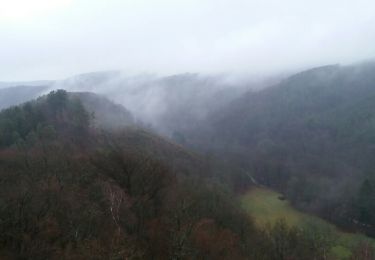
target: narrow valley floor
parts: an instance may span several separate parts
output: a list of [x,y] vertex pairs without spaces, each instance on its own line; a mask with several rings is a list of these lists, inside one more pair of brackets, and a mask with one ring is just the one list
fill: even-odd
[[359,233],[350,233],[344,232],[332,224],[316,216],[313,216],[295,209],[287,200],[282,199],[282,195],[270,189],[257,187],[243,194],[240,198],[242,207],[252,216],[259,227],[263,227],[269,224],[273,224],[282,218],[289,226],[295,226],[301,228],[309,228],[322,231],[330,234],[334,240],[334,245],[331,249],[331,254],[339,259],[349,259],[351,250],[360,242],[367,242],[375,246],[375,240]]

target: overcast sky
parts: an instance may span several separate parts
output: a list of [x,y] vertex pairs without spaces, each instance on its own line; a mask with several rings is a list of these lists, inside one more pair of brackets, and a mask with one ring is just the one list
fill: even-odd
[[11,80],[29,80],[62,78],[75,74],[92,71],[120,69],[133,73],[150,73],[169,74],[185,72],[218,73],[227,72],[234,73],[265,74],[333,63],[351,63],[375,57],[375,2],[371,0],[184,0],[0,0],[0,81]]

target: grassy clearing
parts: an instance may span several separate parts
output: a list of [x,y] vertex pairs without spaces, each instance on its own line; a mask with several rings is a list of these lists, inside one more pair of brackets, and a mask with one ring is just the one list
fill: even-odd
[[331,253],[339,259],[348,259],[350,256],[350,250],[362,241],[368,241],[375,246],[375,240],[360,234],[347,233],[340,230],[336,227],[328,222],[317,217],[299,211],[292,207],[288,201],[279,199],[280,194],[271,190],[264,188],[255,188],[245,194],[240,198],[242,206],[254,219],[258,226],[262,227],[270,223],[275,223],[276,220],[283,219],[291,226],[296,226],[301,228],[312,227],[324,230],[328,230],[333,234],[336,239],[336,245],[332,248]]

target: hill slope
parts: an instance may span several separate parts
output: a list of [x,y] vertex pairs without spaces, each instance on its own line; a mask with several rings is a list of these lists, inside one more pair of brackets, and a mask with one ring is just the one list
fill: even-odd
[[352,66],[327,66],[306,71],[295,75],[272,87],[256,92],[249,92],[226,107],[213,114],[209,121],[187,138],[192,146],[213,152],[252,175],[257,181],[283,192],[296,206],[320,215],[344,227],[365,230],[371,234],[375,234],[373,228],[375,224],[375,184],[373,171],[374,167],[373,155],[375,144],[375,63],[368,63]]
[[[86,94],[71,94],[60,90],[19,106],[3,110],[0,117],[0,259],[171,259],[199,258],[245,259],[246,245],[255,232],[251,220],[246,217],[227,191],[214,183],[208,183],[207,173],[199,157],[172,143],[149,132],[136,127],[105,130],[95,125],[80,98],[92,100],[101,98]],[[110,105],[106,104],[103,113],[108,111]],[[117,112],[118,107],[113,105]]]

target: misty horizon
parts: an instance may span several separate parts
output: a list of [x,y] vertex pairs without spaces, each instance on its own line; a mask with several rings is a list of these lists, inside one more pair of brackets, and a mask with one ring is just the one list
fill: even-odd
[[375,18],[372,12],[373,3],[367,0],[355,1],[325,1],[303,2],[292,0],[280,2],[270,0],[264,1],[179,1],[161,0],[150,3],[146,1],[131,2],[114,0],[106,1],[63,0],[48,1],[44,0],[18,1],[0,1],[0,33],[2,37],[2,46],[0,56],[4,65],[0,73],[0,81],[26,81],[64,79],[80,73],[96,71],[121,70],[131,75],[146,74],[154,74],[164,76],[185,73],[216,74],[227,74],[239,76],[264,77],[280,74],[291,74],[298,71],[329,64],[339,64],[346,65],[374,58],[375,50],[372,43],[375,39],[375,32],[372,28]]

